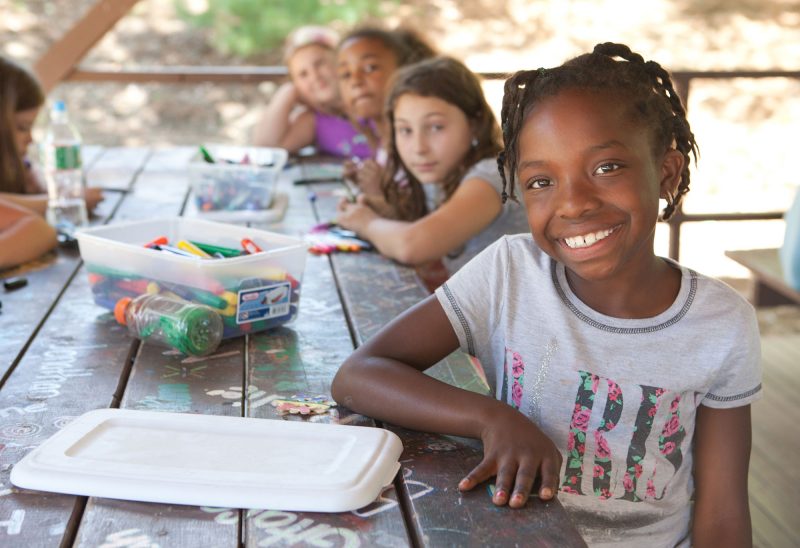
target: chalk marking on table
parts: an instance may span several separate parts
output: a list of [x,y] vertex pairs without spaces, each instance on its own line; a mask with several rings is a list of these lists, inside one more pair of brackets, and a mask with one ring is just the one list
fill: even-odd
[[5,527],[7,535],[11,536],[19,534],[21,531],[25,515],[25,510],[19,509],[13,510],[9,519],[8,520],[0,521],[0,528]]
[[37,402],[21,408],[19,407],[9,407],[0,409],[0,418],[8,418],[12,412],[19,415],[43,412],[47,410],[47,406],[45,402]]
[[[274,400],[281,397],[276,394],[267,395],[265,391],[259,389],[254,385],[249,385],[247,392],[247,401],[249,409],[255,409],[268,404]],[[241,407],[241,402],[243,395],[242,387],[236,386],[231,386],[228,390],[218,389],[206,391],[206,395],[211,396],[218,396],[228,400],[233,400],[232,407]]]
[[27,398],[33,400],[43,400],[59,396],[61,388],[66,381],[72,378],[83,377],[91,377],[93,373],[89,370],[73,370],[77,357],[77,349],[101,348],[105,346],[96,346],[98,347],[52,348],[44,352],[39,370],[29,388],[27,394]]
[[211,360],[229,357],[241,354],[241,350],[234,350],[232,351],[223,352],[202,357],[195,357],[193,356],[187,357],[180,362],[183,364],[189,364]]
[[177,384],[160,384],[158,387],[158,396],[150,395],[137,402],[135,407],[141,409],[174,411],[177,412],[183,412],[191,410],[192,404],[191,393],[187,384],[175,383]]
[[205,377],[201,372],[207,368],[206,364],[191,367],[184,365],[178,366],[170,365],[166,365],[165,369],[170,372],[162,375],[162,378],[165,379],[180,376],[180,378],[184,378],[191,377],[200,379],[204,379]]
[[147,534],[142,533],[140,529],[133,528],[109,534],[105,539],[104,543],[97,548],[160,548],[159,544],[153,542]]
[[316,523],[312,518],[305,518],[298,520],[298,515],[291,512],[272,510],[260,510],[252,513],[248,512],[247,516],[251,524],[268,536],[258,541],[258,546],[268,546],[276,544],[293,544],[303,542],[315,547],[326,548],[332,546],[332,541],[328,537],[335,535],[343,540],[342,546],[346,548],[356,548],[361,546],[361,541],[356,531],[342,527],[335,527],[322,523]]

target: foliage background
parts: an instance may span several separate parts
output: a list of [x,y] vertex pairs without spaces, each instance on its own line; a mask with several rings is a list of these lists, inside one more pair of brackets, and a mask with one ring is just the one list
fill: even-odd
[[[497,72],[556,65],[602,41],[620,41],[673,70],[800,70],[800,0],[411,0],[407,1],[331,0],[178,0],[186,16],[182,17],[174,2],[143,0],[84,58],[83,67],[274,65],[280,63],[280,49],[274,46],[288,26],[335,17],[330,26],[345,32],[352,24],[357,9],[376,9],[358,18],[391,26],[401,23],[421,30],[440,51],[463,59],[473,70]],[[797,129],[800,125],[800,81],[788,79],[695,81],[690,92],[689,117],[701,148],[701,159],[692,176],[692,189],[685,202],[686,211],[761,211],[786,209],[799,182],[795,167]],[[51,96],[65,98],[87,142],[109,145],[196,144],[200,142],[246,143],[260,109],[275,89],[274,82],[257,85],[232,83],[188,85],[96,83],[64,83]],[[95,0],[0,0],[0,52],[31,64],[91,6]],[[709,274],[743,276],[747,273],[723,257],[723,249],[776,246],[783,240],[783,222],[702,223],[686,225],[682,237],[681,261]],[[485,89],[489,102],[499,110],[501,82],[486,82]],[[221,7],[253,10],[232,19],[213,11]],[[658,229],[659,246],[665,250],[665,231]],[[192,25],[186,17],[212,24]],[[278,10],[289,6],[289,16]],[[328,8],[341,10],[332,16]]]

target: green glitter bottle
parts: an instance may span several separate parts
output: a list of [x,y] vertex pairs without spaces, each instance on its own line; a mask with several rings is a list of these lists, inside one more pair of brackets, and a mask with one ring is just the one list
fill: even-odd
[[220,315],[208,306],[196,304],[174,298],[156,295],[144,294],[132,299],[128,297],[120,299],[116,304],[114,311],[115,318],[121,324],[127,326],[131,335],[144,341],[174,348],[185,354],[193,356],[205,356],[215,351],[221,341],[223,332],[223,323]]

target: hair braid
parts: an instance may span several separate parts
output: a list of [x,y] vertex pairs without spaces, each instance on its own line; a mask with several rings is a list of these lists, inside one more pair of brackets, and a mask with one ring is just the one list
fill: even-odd
[[625,45],[607,42],[596,45],[591,53],[578,56],[555,68],[518,72],[506,82],[501,117],[505,147],[502,173],[504,188],[507,174],[510,186],[510,197],[514,198],[514,181],[518,163],[518,138],[525,116],[541,101],[566,89],[575,88],[615,94],[631,103],[630,114],[652,132],[654,153],[659,155],[672,148],[680,152],[685,160],[679,184],[674,197],[670,199],[662,213],[662,219],[668,219],[680,205],[683,195],[689,191],[691,157],[697,160],[698,148],[686,116],[686,111],[667,71],[656,62],[648,61]]

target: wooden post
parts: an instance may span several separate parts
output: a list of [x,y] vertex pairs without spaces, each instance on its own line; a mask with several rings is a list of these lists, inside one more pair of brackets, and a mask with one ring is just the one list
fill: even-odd
[[45,91],[48,92],[69,75],[84,56],[139,0],[98,0],[76,24],[63,36],[49,48],[35,64],[35,70]]

